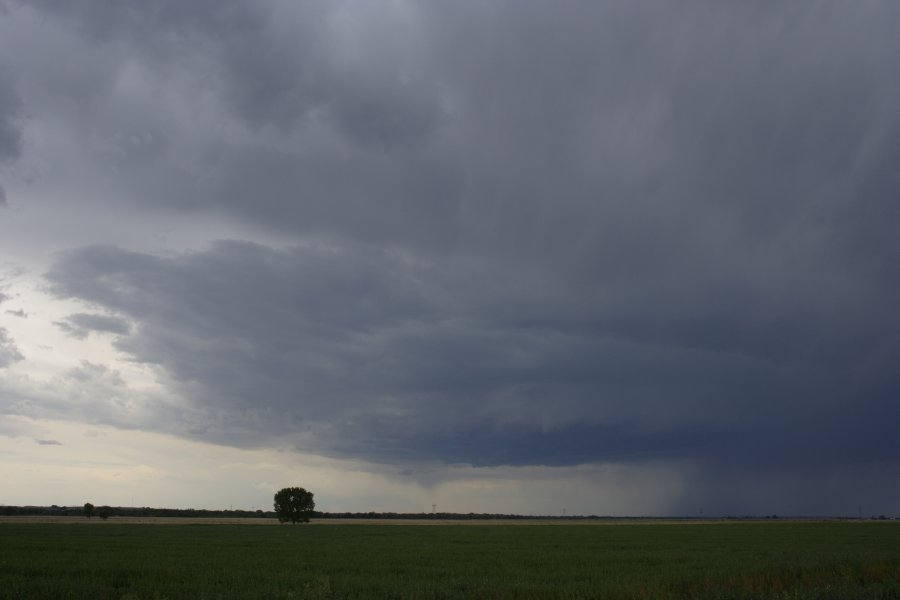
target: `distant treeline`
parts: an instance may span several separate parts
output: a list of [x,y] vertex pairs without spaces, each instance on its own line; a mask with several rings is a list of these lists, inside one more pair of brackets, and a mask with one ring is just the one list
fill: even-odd
[[[102,512],[108,516],[147,517],[240,518],[275,518],[276,514],[272,511],[252,510],[218,510],[196,509],[155,508],[147,507],[126,507],[98,506],[94,507],[94,516],[99,516]],[[43,506],[0,506],[0,515],[5,516],[86,516],[84,506],[60,506],[54,505],[49,507]]]
[[327,519],[362,519],[421,520],[457,520],[536,519],[558,518],[575,519],[597,519],[597,516],[558,517],[511,514],[477,513],[449,513],[445,512],[413,513],[377,512],[346,512],[344,513],[316,513],[316,518]]
[[[403,520],[528,520],[548,519],[580,521],[585,520],[632,520],[636,519],[697,520],[697,517],[657,517],[577,515],[562,516],[554,515],[530,515],[491,513],[459,513],[437,512],[405,513],[385,512],[312,512],[312,519],[370,519]],[[97,506],[93,508],[93,517],[170,517],[203,518],[276,518],[275,511],[251,510],[224,510]],[[87,516],[83,506],[0,506],[0,516]],[[773,519],[785,518],[790,519],[819,519],[823,517],[780,517],[774,514],[762,516],[745,515],[741,516],[708,517],[707,520],[727,519],[742,520]],[[874,520],[890,520],[891,517],[873,515],[868,518]],[[835,517],[829,518],[837,519],[858,520],[858,517]]]
[[[446,520],[536,519],[561,518],[576,520],[601,518],[596,516],[579,516],[557,517],[534,515],[527,516],[515,514],[425,512],[419,513],[371,512],[313,512],[312,518],[321,519],[337,519]],[[137,507],[122,507],[98,506],[93,509],[94,517],[102,513],[109,517],[164,517],[213,518],[276,518],[274,511],[252,510],[222,510]],[[80,506],[0,506],[0,515],[7,516],[86,516],[84,507]]]

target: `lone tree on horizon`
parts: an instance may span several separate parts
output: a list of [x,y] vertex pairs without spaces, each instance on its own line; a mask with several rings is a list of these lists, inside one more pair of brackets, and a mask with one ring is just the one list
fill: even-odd
[[309,519],[315,507],[315,503],[313,499],[313,493],[308,491],[301,487],[290,487],[288,488],[283,488],[274,495],[274,509],[279,521],[283,523],[289,521],[294,524],[298,522],[309,522]]
[[91,502],[86,502],[83,507],[83,511],[86,517],[89,519],[93,516],[94,510],[94,506]]

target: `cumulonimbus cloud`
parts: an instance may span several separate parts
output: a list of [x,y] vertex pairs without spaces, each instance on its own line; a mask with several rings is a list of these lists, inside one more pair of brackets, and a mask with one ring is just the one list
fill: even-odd
[[[536,2],[371,3],[100,2],[13,2],[0,44],[34,44],[35,52],[7,52],[18,78],[0,84],[0,133],[8,156],[21,152],[13,96],[32,118],[36,170],[58,178],[43,202],[120,215],[116,241],[100,224],[60,254],[46,276],[54,294],[92,307],[58,322],[76,336],[103,331],[125,357],[153,368],[191,422],[178,432],[238,445],[282,443],[333,455],[391,463],[412,461],[498,465],[568,465],[602,461],[685,460],[706,464],[716,478],[730,466],[754,473],[779,468],[844,469],[898,459],[895,437],[900,290],[896,150],[900,141],[900,85],[889,57],[900,53],[896,2],[766,4],[689,2],[681,7],[621,0],[565,5]],[[138,226],[146,216],[190,230],[190,246],[150,251],[141,245],[158,233]],[[173,427],[172,413],[147,403],[138,426]],[[93,381],[111,374],[85,366],[68,379]],[[234,225],[226,236],[209,231],[220,217]],[[74,73],[60,94],[58,63]]]
[[[165,259],[103,246],[70,252],[48,276],[57,295],[82,299],[133,319],[139,327],[119,337],[116,347],[138,361],[163,367],[171,377],[173,388],[189,396],[194,409],[209,416],[204,429],[219,440],[240,439],[253,445],[284,437],[324,453],[387,461],[414,458],[478,464],[572,464],[610,459],[706,458],[748,462],[811,461],[852,451],[833,436],[842,428],[868,440],[864,447],[890,451],[888,431],[867,419],[849,419],[842,413],[850,401],[891,413],[889,371],[874,371],[865,383],[851,375],[871,358],[822,348],[822,335],[836,346],[857,344],[862,338],[802,312],[802,307],[768,305],[749,297],[733,310],[723,312],[715,296],[698,296],[710,318],[704,319],[659,305],[605,304],[592,310],[577,297],[561,300],[559,290],[518,287],[519,301],[500,286],[457,285],[472,273],[457,273],[448,265],[422,265],[366,248],[302,247],[279,250],[257,244],[222,242],[204,251]],[[869,338],[879,352],[897,352],[889,337]],[[785,325],[779,310],[799,311]],[[756,448],[760,431],[769,438],[765,449]],[[228,421],[228,430],[216,432],[216,422]],[[860,321],[857,326],[868,330],[876,324]],[[758,311],[751,323],[743,312]]]

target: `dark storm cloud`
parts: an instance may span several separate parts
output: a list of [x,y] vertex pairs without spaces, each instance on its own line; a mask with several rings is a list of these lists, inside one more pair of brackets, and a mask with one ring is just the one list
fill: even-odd
[[[2,167],[11,162],[20,155],[22,146],[22,137],[20,121],[21,117],[21,102],[14,88],[12,80],[5,71],[3,62],[0,62],[0,178],[3,174]],[[0,179],[0,207],[7,205],[7,198],[2,179]]]
[[0,63],[0,163],[12,160],[21,153],[22,137],[19,120],[21,116],[21,101],[16,92],[11,79],[2,68],[4,64]]
[[[890,26],[900,9],[886,1],[856,6],[838,2],[791,5],[692,2],[678,8],[653,2],[570,3],[550,8],[543,3],[471,2],[351,6],[343,3],[181,3],[162,1],[70,4],[30,3],[75,24],[83,36],[122,55],[122,63],[108,66],[114,83],[136,68],[191,102],[212,95],[222,108],[203,131],[179,130],[134,114],[107,84],[109,98],[93,102],[108,109],[91,117],[94,130],[129,130],[163,141],[152,154],[121,165],[133,184],[129,195],[159,205],[222,210],[281,229],[416,247],[501,252],[516,260],[551,260],[596,269],[664,269],[657,252],[704,253],[721,245],[728,256],[793,237],[791,227],[804,228],[793,244],[809,243],[841,223],[841,243],[868,256],[892,228],[852,220],[857,211],[897,219],[897,207],[884,198],[899,176],[889,160],[897,146],[900,97],[890,58],[900,49]],[[191,79],[170,74],[175,59],[183,69],[207,74]]]
[[[206,1],[186,3],[169,0],[114,2],[96,0],[75,6],[43,1],[26,3],[75,23],[82,34],[101,43],[122,44],[147,61],[172,59],[174,54],[203,52],[219,68],[204,82],[216,88],[236,114],[259,128],[271,124],[290,130],[314,112],[326,112],[346,134],[365,144],[377,144],[386,138],[418,137],[415,133],[429,117],[423,115],[418,101],[423,93],[403,67],[414,63],[415,57],[401,57],[405,44],[391,39],[395,32],[377,30],[386,23],[393,23],[390,8],[347,7],[343,2],[313,2],[289,4]],[[377,35],[383,44],[375,54],[364,47],[362,56],[344,52],[339,39],[342,28],[370,39]],[[397,58],[402,64],[390,64]],[[332,56],[337,50],[342,56]]]
[[[283,252],[247,243],[221,242],[208,251],[185,255],[176,259],[164,259],[108,248],[90,248],[70,254],[49,277],[59,294],[87,299],[140,322],[140,331],[117,342],[119,348],[132,354],[139,360],[164,366],[175,380],[207,389],[204,399],[213,401],[212,411],[278,410],[278,420],[287,412],[304,419],[333,414],[347,402],[353,403],[384,386],[376,380],[364,391],[356,378],[364,376],[360,369],[374,370],[372,365],[357,364],[383,344],[379,336],[414,324],[434,310],[423,299],[415,267],[377,250],[370,255],[333,248],[302,248]],[[159,293],[147,294],[145,285],[159,286]]]
[[130,330],[130,326],[127,321],[117,317],[106,315],[79,313],[68,316],[64,321],[57,322],[53,323],[68,335],[80,339],[85,339],[91,332],[110,333],[120,335],[126,335]]
[[[47,93],[59,76],[44,64],[21,66],[28,75],[29,93],[55,114],[77,113],[66,123],[94,141],[117,167],[109,176],[122,185],[124,197],[161,207],[222,210],[284,230],[345,235],[358,239],[404,242],[427,246],[452,242],[452,231],[444,227],[457,217],[454,196],[460,189],[454,150],[449,157],[437,134],[448,127],[439,80],[429,74],[414,32],[399,8],[381,10],[363,5],[352,10],[341,3],[274,4],[216,3],[212,6],[164,2],[114,4],[99,2],[74,7],[29,2],[18,7],[17,17],[47,29],[47,52],[96,53],[102,70],[86,64],[70,64],[71,70],[84,73],[67,88],[65,104]],[[143,94],[131,95],[138,77],[144,78],[149,89],[168,88],[173,92],[151,107]],[[195,112],[202,117],[180,124],[165,116]],[[60,18],[56,22],[30,17],[35,9]],[[73,40],[71,30],[78,32],[81,42]]]
[[[708,3],[611,2],[257,3],[98,2],[28,4],[21,14],[40,9],[89,49],[114,49],[99,86],[77,88],[94,106],[75,127],[115,140],[122,131],[154,143],[118,146],[113,174],[128,210],[163,207],[180,215],[219,213],[308,242],[287,249],[225,241],[204,250],[163,257],[110,247],[79,248],[66,254],[47,275],[57,295],[82,299],[136,324],[117,339],[117,347],[138,361],[158,365],[194,411],[191,426],[220,441],[250,445],[289,435],[301,448],[386,461],[428,459],[484,465],[687,459],[754,470],[896,460],[900,347],[900,261],[897,151],[900,146],[900,80],[895,76],[900,5],[890,2]],[[137,82],[160,90],[151,109],[124,91]],[[40,69],[32,71],[26,91],[39,87]]]
[[[161,365],[192,400],[203,430],[218,441],[234,440],[236,426],[244,443],[261,443],[268,435],[295,436],[298,445],[332,453],[389,461],[416,458],[476,464],[568,464],[601,460],[704,459],[751,465],[897,458],[892,421],[899,416],[892,400],[898,384],[891,365],[900,354],[894,335],[877,335],[875,327],[889,318],[888,308],[869,303],[875,313],[851,323],[834,324],[797,306],[768,307],[762,291],[723,312],[716,296],[699,298],[698,311],[710,313],[710,323],[676,312],[637,306],[650,325],[638,319],[629,303],[588,310],[579,296],[532,287],[527,298],[503,280],[490,284],[448,264],[418,263],[403,255],[361,247],[305,247],[281,250],[246,243],[222,242],[206,251],[166,259],[101,246],[70,253],[48,276],[58,295],[84,299],[140,322],[138,331],[117,341],[117,347],[139,361]],[[535,274],[539,281],[550,281],[551,274]],[[862,310],[845,305],[848,316]]]

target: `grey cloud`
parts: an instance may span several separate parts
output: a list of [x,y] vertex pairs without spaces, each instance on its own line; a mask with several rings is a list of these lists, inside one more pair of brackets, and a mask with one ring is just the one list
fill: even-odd
[[[854,221],[859,213],[887,215],[884,223],[896,222],[896,204],[889,198],[897,177],[889,158],[899,136],[900,89],[886,59],[900,49],[888,27],[898,11],[894,3],[826,3],[817,9],[694,2],[685,10],[653,3],[612,1],[550,8],[541,3],[431,3],[402,8],[376,3],[352,9],[339,3],[190,5],[160,1],[109,6],[102,1],[63,7],[56,3],[31,4],[75,22],[105,43],[115,43],[152,78],[174,59],[157,48],[178,47],[180,64],[215,74],[193,83],[164,78],[157,82],[190,99],[211,94],[230,109],[215,112],[207,131],[229,130],[228,140],[160,123],[147,124],[165,144],[151,160],[138,156],[123,172],[133,197],[147,189],[146,202],[175,209],[221,210],[283,230],[403,245],[422,251],[488,249],[521,260],[547,260],[579,264],[586,253],[606,258],[589,266],[621,270],[625,253],[629,270],[663,268],[653,253],[764,252],[779,243],[808,244],[839,234],[848,247],[869,257],[892,228]],[[96,119],[96,128],[108,128],[109,112],[134,116],[123,97]],[[886,255],[882,269],[897,263]]]
[[0,66],[0,163],[7,162],[18,157],[21,151],[22,143],[22,136],[20,123],[21,113],[21,101],[8,75],[4,72],[2,63]]
[[67,335],[76,339],[84,339],[88,336],[88,331],[82,329],[74,326],[64,321],[54,322],[57,327]]
[[57,440],[49,439],[36,439],[35,442],[40,445],[45,446],[60,446],[63,444]]
[[240,2],[222,2],[201,0],[189,3],[165,0],[110,2],[106,0],[91,0],[74,5],[42,0],[29,0],[16,3],[22,7],[35,8],[56,14],[74,23],[86,35],[104,42],[120,38],[131,38],[145,40],[154,36],[187,35],[194,30],[220,34],[235,33],[244,28],[252,28],[256,21],[254,17],[255,9],[250,5]]
[[[22,309],[17,309],[19,310],[7,310],[6,313],[7,314],[18,317],[23,318],[28,318],[28,314]],[[0,302],[2,302],[2,298],[0,298]]]
[[9,336],[8,331],[4,328],[0,326],[0,368],[4,368],[16,362],[24,360],[24,357],[18,349],[13,338]]
[[[59,294],[81,297],[106,306],[141,322],[141,329],[159,327],[152,336],[132,335],[120,340],[118,346],[145,361],[164,365],[177,380],[206,385],[214,380],[216,402],[222,409],[252,407],[260,396],[272,396],[267,402],[282,410],[292,404],[299,393],[310,401],[309,412],[327,410],[347,384],[343,382],[345,361],[353,358],[352,342],[356,337],[377,336],[378,330],[418,319],[428,307],[418,297],[416,277],[389,262],[383,266],[374,256],[368,258],[336,249],[311,249],[280,252],[261,246],[234,242],[217,244],[213,251],[186,255],[174,261],[106,248],[91,248],[72,255],[49,276]],[[144,284],[155,280],[167,298],[145,293]],[[179,351],[189,344],[197,360],[184,360]],[[303,377],[307,377],[302,394],[296,386]],[[101,272],[108,285],[96,286]]]
[[[303,247],[281,250],[246,243],[222,242],[204,251],[165,259],[102,246],[71,252],[48,276],[56,293],[99,304],[138,321],[141,328],[117,341],[117,347],[137,360],[162,366],[172,377],[174,388],[188,394],[210,438],[259,444],[269,437],[288,437],[307,449],[384,461],[428,459],[475,464],[571,464],[603,460],[695,459],[751,465],[898,458],[891,424],[899,415],[890,399],[900,384],[889,365],[900,353],[894,336],[875,331],[891,317],[887,307],[869,303],[871,321],[860,318],[861,307],[843,306],[854,323],[834,324],[789,302],[773,307],[768,298],[749,297],[723,313],[715,293],[696,296],[697,312],[713,315],[708,324],[677,307],[605,303],[590,310],[575,293],[565,302],[543,285],[552,275],[532,272],[533,286],[525,290],[502,279],[491,286],[450,265],[416,262],[399,254],[362,247]],[[803,326],[780,328],[783,320]],[[859,411],[846,415],[850,402]]]
[[122,335],[129,334],[130,326],[126,320],[118,317],[106,315],[83,313],[68,315],[64,321],[53,323],[68,335],[80,339],[84,339],[91,333],[95,332]]
[[[435,141],[444,124],[439,84],[416,59],[421,53],[391,32],[393,11],[372,10],[367,20],[391,56],[368,52],[364,43],[370,27],[342,23],[338,5],[319,3],[277,7],[271,4],[222,6],[212,10],[174,9],[168,2],[136,4],[109,11],[103,2],[73,8],[29,3],[20,18],[36,7],[62,17],[51,25],[64,30],[48,36],[49,52],[97,52],[93,46],[61,43],[67,22],[103,31],[91,37],[116,50],[98,55],[106,64],[101,77],[91,71],[84,79],[96,82],[88,87],[68,86],[66,106],[56,106],[55,96],[43,95],[44,110],[64,114],[77,104],[84,131],[68,133],[92,138],[118,167],[111,176],[123,186],[123,196],[157,206],[225,211],[291,231],[324,232],[380,240],[407,237],[412,244],[448,243],[452,237],[442,226],[455,218],[456,166],[441,157],[443,151]],[[126,67],[154,80],[153,87],[171,89],[169,113],[201,110],[209,125],[201,130],[175,126],[144,105],[146,95],[127,95],[128,85],[116,85],[129,74]],[[31,97],[37,97],[58,78],[46,65],[20,67],[29,75]],[[212,74],[201,79],[181,77],[162,67],[176,59],[157,48],[179,47],[178,64]],[[152,153],[143,154],[122,139],[151,139]],[[217,101],[208,106],[197,104],[212,95]],[[216,133],[231,130],[227,143]],[[252,195],[256,207],[251,209],[245,200]]]
[[[333,118],[344,133],[366,145],[413,137],[431,119],[415,101],[429,85],[419,86],[407,70],[416,60],[387,26],[400,23],[386,4],[376,8],[356,7],[361,14],[350,15],[340,3],[316,2],[289,5],[276,3],[210,2],[189,3],[158,0],[122,3],[92,2],[73,7],[51,2],[29,3],[77,23],[87,36],[126,44],[145,58],[171,60],[173,51],[196,51],[198,40],[220,68],[220,80],[209,79],[240,117],[258,126],[271,125],[291,129],[303,118]],[[343,34],[376,38],[351,41],[361,47],[355,50],[341,44]],[[378,54],[367,50],[369,41],[380,43]],[[366,28],[354,22],[367,18]],[[345,61],[332,57],[337,49]],[[426,98],[425,103],[433,105],[436,98]]]
[[65,375],[68,380],[75,381],[81,383],[91,383],[100,384],[105,387],[110,388],[120,388],[126,385],[118,371],[113,370],[101,364],[92,363],[89,361],[81,361],[80,366],[68,370]]
[[[68,115],[58,134],[104,141],[76,166],[117,185],[116,211],[161,210],[197,218],[219,213],[292,240],[290,249],[225,241],[200,251],[163,257],[110,247],[77,248],[62,257],[47,276],[57,295],[82,299],[136,324],[117,331],[116,347],[136,360],[156,365],[192,415],[189,428],[230,444],[258,444],[275,437],[326,453],[390,461],[429,460],[478,464],[564,464],[608,460],[684,460],[742,469],[749,478],[767,468],[800,469],[898,459],[895,366],[900,358],[900,262],[897,148],[900,141],[900,87],[891,58],[900,54],[900,5],[891,1],[794,3],[692,2],[679,6],[637,1],[549,4],[536,1],[398,3],[154,2],[23,3],[15,18],[44,15],[48,56],[63,48],[105,58],[101,69],[80,60],[70,94],[49,93],[56,78],[44,63],[26,70],[30,54],[20,53],[18,94],[39,113]],[[66,320],[73,334],[93,329]]]
[[[335,118],[354,137],[352,122],[358,122],[363,130],[380,132],[381,136],[397,136],[406,118],[393,107],[410,103],[418,87],[402,67],[414,63],[384,24],[390,22],[392,11],[386,6],[357,9],[370,14],[350,16],[339,3],[317,2],[298,4],[223,2],[197,2],[188,4],[163,0],[113,4],[99,0],[70,7],[52,2],[30,2],[26,5],[60,17],[64,22],[74,23],[83,36],[103,44],[122,46],[137,59],[149,62],[172,60],[175,55],[210,62],[217,68],[201,82],[215,89],[242,120],[259,127],[271,125],[290,130],[305,118]],[[365,47],[350,49],[341,42],[361,42],[341,37],[352,34],[359,36],[380,35],[381,51],[372,54]],[[369,18],[366,28],[353,23],[361,18]],[[359,115],[366,112],[375,117],[375,123]],[[344,60],[333,57],[336,49]],[[401,59],[401,65],[394,64],[393,58]],[[388,115],[389,124],[379,115]],[[381,77],[387,68],[389,77]]]
[[743,516],[747,515],[774,514],[782,516],[810,514],[810,506],[816,505],[816,514],[831,516],[854,515],[861,509],[865,516],[893,513],[892,505],[900,493],[900,487],[892,475],[895,471],[894,463],[877,460],[812,466],[801,470],[773,465],[766,469],[741,470],[726,468],[717,468],[693,473],[688,479],[685,492],[672,506],[673,514],[714,516],[719,515]]
[[[22,151],[21,111],[21,102],[10,78],[4,71],[4,65],[0,62],[0,166],[18,158]],[[0,181],[0,207],[7,206],[7,195],[4,187]]]
[[2,409],[5,414],[19,415],[32,419],[47,419],[107,425],[122,429],[156,430],[183,436],[186,428],[191,424],[191,412],[184,409],[171,395],[131,386],[119,370],[104,364],[81,360],[77,366],[61,370],[46,380],[30,379],[26,377],[2,380],[3,392],[0,396],[4,401]]

